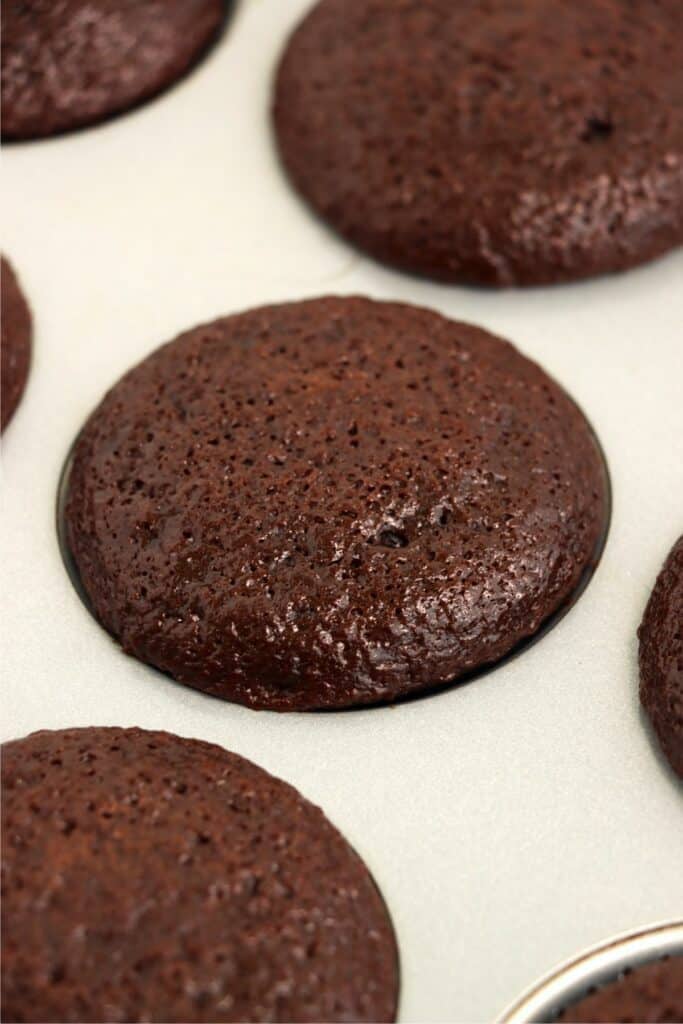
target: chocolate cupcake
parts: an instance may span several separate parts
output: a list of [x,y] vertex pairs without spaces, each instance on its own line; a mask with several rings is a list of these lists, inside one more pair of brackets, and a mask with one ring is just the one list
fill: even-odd
[[683,4],[678,0],[603,0],[578,3],[574,0],[457,0],[320,0],[292,35],[278,70],[274,102],[274,123],[283,162],[296,188],[339,233],[381,261],[447,281],[515,285],[557,282],[625,269],[653,258],[683,242]]
[[639,629],[640,697],[642,705],[651,720],[663,751],[677,774],[683,778],[683,535],[671,551],[658,577]]
[[569,600],[593,563],[607,523],[608,487],[599,448],[581,412],[555,382],[507,343],[477,328],[453,322],[427,310],[357,298],[326,298],[259,309],[193,329],[151,355],[119,381],[91,416],[75,446],[66,502],[66,536],[83,588],[97,618],[130,654],[209,694],[259,708],[286,710],[337,708],[388,701],[444,684],[500,659],[536,631]]
[[170,86],[193,65],[216,35],[224,17],[224,0],[99,0],[95,5],[89,0],[4,0],[2,7],[2,134],[4,139],[31,139],[86,126],[127,110]]
[[29,371],[31,355],[32,321],[29,308],[12,267],[6,259],[2,256],[0,282],[1,327],[0,366],[0,429],[4,430],[14,413],[24,391]]
[[92,728],[36,733],[2,747],[3,900],[2,905],[2,1015],[5,1022],[115,1021],[392,1021],[396,1012],[398,975],[396,941],[384,904],[365,866],[323,814],[289,786],[242,758],[208,743],[138,729]]
[[623,973],[619,979],[599,988],[561,1013],[557,1019],[568,1024],[636,1024],[644,1022],[651,1024],[679,1024],[683,1019],[683,957],[676,956],[662,960],[645,964]]

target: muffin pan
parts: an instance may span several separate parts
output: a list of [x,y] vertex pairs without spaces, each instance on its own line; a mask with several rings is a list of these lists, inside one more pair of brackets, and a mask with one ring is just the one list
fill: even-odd
[[[681,792],[639,712],[636,631],[657,572],[680,531],[683,511],[681,364],[683,345],[683,252],[627,274],[575,285],[501,293],[434,284],[384,269],[352,251],[315,220],[291,190],[277,163],[268,116],[273,69],[287,35],[309,0],[242,0],[221,40],[195,72],[164,96],[103,126],[49,141],[12,145],[5,153],[4,250],[18,268],[34,315],[34,359],[26,393],[3,438],[4,506],[1,545],[4,696],[3,740],[41,728],[109,724],[159,728],[220,743],[295,785],[339,826],[376,877],[390,910],[401,948],[400,1021],[490,1021],[551,964],[612,935],[683,914]],[[257,713],[189,691],[125,656],[94,623],[73,589],[60,556],[54,513],[59,477],[70,446],[89,411],[123,371],[188,326],[251,306],[330,293],[363,294],[430,307],[504,335],[557,379],[583,408],[603,445],[613,486],[613,519],[603,557],[589,586],[561,622],[532,647],[473,682],[401,706],[320,715]]]

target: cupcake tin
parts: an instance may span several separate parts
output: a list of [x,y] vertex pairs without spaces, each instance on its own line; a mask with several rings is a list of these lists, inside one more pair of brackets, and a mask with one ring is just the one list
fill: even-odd
[[[553,288],[500,292],[435,284],[383,268],[352,250],[317,221],[291,190],[277,163],[268,116],[272,72],[286,37],[310,0],[244,0],[235,7],[223,36],[196,71],[157,100],[99,127],[47,141],[5,147],[3,249],[14,264],[35,315],[34,359],[26,393],[3,438],[2,740],[43,728],[104,724],[160,728],[220,743],[289,781],[324,809],[368,863],[390,908],[402,953],[400,1021],[490,1021],[550,966],[624,930],[683,916],[683,792],[665,764],[639,711],[636,631],[656,574],[683,526],[683,252],[624,275]],[[331,293],[365,295],[420,304],[495,331],[542,364],[582,405],[605,450],[613,487],[613,518],[603,557],[587,589],[565,617],[537,643],[477,680],[400,706],[321,714],[258,713],[191,691],[123,655],[87,612],[64,569],[54,522],[58,480],[71,445],[91,408],[126,369],[187,327],[252,306]]]
[[600,944],[555,969],[525,993],[499,1020],[497,1024],[528,1024],[553,1020],[558,1014],[589,994],[591,990],[615,981],[623,972],[669,956],[683,956],[683,920],[661,924],[622,935]]

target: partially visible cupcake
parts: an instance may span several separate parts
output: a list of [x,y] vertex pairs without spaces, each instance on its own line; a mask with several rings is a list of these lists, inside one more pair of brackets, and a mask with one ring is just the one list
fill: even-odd
[[22,396],[28,375],[31,355],[32,323],[31,315],[28,305],[12,267],[6,259],[1,257],[1,324],[0,413],[1,429],[4,430],[14,413]]
[[292,33],[276,76],[273,117],[281,158],[294,186],[320,216],[354,245],[387,264],[447,281],[506,286],[560,282],[621,270],[646,262],[683,242],[683,4],[678,0],[493,0],[320,0]]
[[569,1024],[633,1024],[679,1024],[683,1019],[683,956],[674,956],[636,967],[621,974],[617,980],[600,987],[563,1011],[556,1019]]
[[138,729],[92,727],[39,732],[2,745],[2,1020],[10,1022],[233,1022],[394,1021],[398,997],[398,950],[389,914],[367,867],[325,816],[292,787],[239,756],[210,743]]
[[48,2],[43,0],[4,0],[2,7],[2,138],[20,140],[49,136],[89,125],[132,108],[176,82],[200,57],[221,27],[225,8],[223,0],[75,0]]
[[676,773],[683,778],[683,535],[671,550],[657,579],[639,630],[640,692],[641,703],[651,721],[664,753]]

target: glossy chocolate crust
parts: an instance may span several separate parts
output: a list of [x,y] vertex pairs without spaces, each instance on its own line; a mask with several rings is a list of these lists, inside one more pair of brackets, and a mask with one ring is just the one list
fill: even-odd
[[556,282],[623,269],[650,259],[683,242],[683,3],[679,0],[433,0],[321,0],[293,34],[280,65],[275,88],[274,121],[282,159],[296,187],[340,233],[381,261],[441,279],[503,286]]
[[634,968],[615,982],[602,987],[562,1013],[557,1019],[568,1024],[641,1024],[679,1024],[683,1019],[683,957],[678,956]]
[[224,14],[224,0],[96,0],[2,0],[2,134],[4,139],[31,139],[85,126],[126,110],[166,88],[183,75],[199,57],[220,28]]
[[0,304],[1,334],[0,357],[0,429],[4,430],[16,410],[25,387],[30,365],[32,332],[32,321],[29,308],[12,267],[3,256],[0,260]]
[[250,311],[191,330],[146,359],[114,387],[88,421],[75,448],[66,504],[67,541],[95,614],[127,652],[210,694],[256,707],[283,710],[334,708],[387,701],[453,680],[506,654],[567,600],[594,557],[606,521],[607,487],[600,453],[583,415],[555,383],[510,345],[474,327],[452,322],[430,311],[360,298],[326,298]]
[[395,1018],[398,982],[397,948],[387,911],[366,867],[324,815],[291,787],[238,756],[208,743],[137,729],[93,728],[36,733],[2,747],[3,900],[2,905],[2,1013],[4,1022],[66,1022],[389,1021]]
[[648,604],[639,630],[640,692],[641,703],[651,720],[664,752],[677,774],[683,779],[683,536],[681,536],[669,555],[659,575]]

